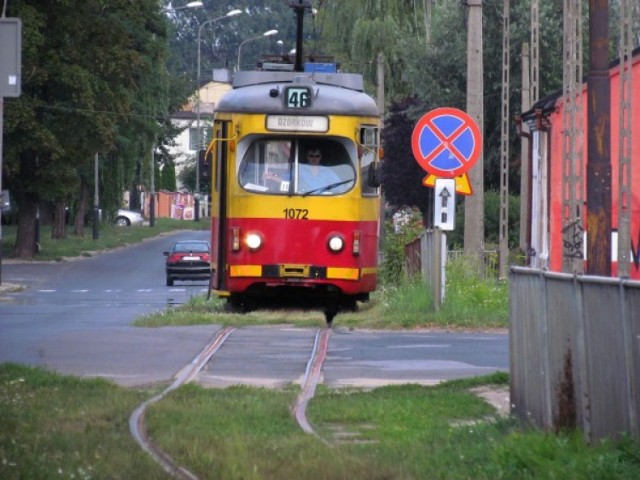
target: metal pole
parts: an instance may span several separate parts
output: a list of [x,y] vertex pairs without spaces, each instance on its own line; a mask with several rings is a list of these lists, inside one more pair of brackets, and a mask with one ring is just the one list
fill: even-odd
[[[227,13],[226,15],[205,21],[198,27],[197,40],[197,67],[196,90],[196,137],[197,147],[196,152],[202,149],[202,133],[200,127],[201,110],[200,107],[201,100],[200,95],[201,59],[201,39],[202,29],[207,25],[218,21],[225,18],[234,16],[243,12],[240,10],[236,9]],[[200,182],[200,166],[198,160],[198,153],[196,153],[196,173],[195,196],[195,211],[194,220],[199,222],[199,204]]]
[[592,275],[611,276],[611,186],[610,133],[610,87],[608,45],[609,36],[608,23],[609,19],[608,2],[604,0],[589,0],[589,71],[587,83],[588,113],[588,150],[587,173],[587,273]]
[[[3,111],[4,99],[0,94],[0,197],[2,196],[2,188],[3,150]],[[2,249],[3,245],[2,228],[2,206],[5,200],[0,198],[0,281],[0,285],[2,285]]]
[[241,42],[238,48],[237,62],[236,65],[236,71],[240,71],[241,53],[242,48],[243,46],[249,39],[248,39]]
[[298,6],[294,7],[297,19],[296,42],[296,55],[295,60],[294,71],[299,72],[304,71],[303,58],[303,37],[304,15],[304,6]]
[[200,178],[199,151],[202,147],[201,143],[200,116],[200,86],[201,64],[201,37],[202,27],[208,22],[204,22],[198,29],[197,42],[197,69],[196,92],[196,139],[197,143],[196,147],[196,174],[195,195],[196,195],[194,220],[199,222],[199,207],[197,195],[199,194],[200,186]]
[[196,176],[195,193],[199,193],[200,173],[199,171],[198,152],[202,148],[200,124],[200,87],[201,65],[201,36],[202,28],[211,21],[207,21],[199,25],[197,39],[197,68],[196,91]]
[[261,35],[253,37],[246,39],[240,43],[238,50],[238,55],[237,62],[236,71],[240,71],[241,55],[242,47],[248,42],[261,39],[261,38],[271,36],[278,33],[278,30],[273,29],[265,32]]
[[432,276],[432,285],[434,305],[434,310],[439,311],[442,305],[442,274],[443,270],[442,255],[442,247],[443,233],[441,229],[436,226],[433,230],[433,238],[434,242],[433,247],[433,262],[434,268]]
[[150,227],[155,227],[155,166],[154,149],[155,145],[152,145],[151,150],[151,160],[150,185],[149,214],[149,223]]
[[94,180],[95,186],[94,191],[93,214],[93,232],[92,238],[96,241],[99,237],[99,173],[99,164],[98,153],[96,153],[94,157]]

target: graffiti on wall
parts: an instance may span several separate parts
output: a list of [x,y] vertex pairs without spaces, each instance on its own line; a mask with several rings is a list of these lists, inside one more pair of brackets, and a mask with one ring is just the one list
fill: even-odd
[[564,226],[562,231],[563,235],[563,256],[566,258],[571,258],[580,259],[584,258],[582,247],[583,247],[584,229],[579,218]]

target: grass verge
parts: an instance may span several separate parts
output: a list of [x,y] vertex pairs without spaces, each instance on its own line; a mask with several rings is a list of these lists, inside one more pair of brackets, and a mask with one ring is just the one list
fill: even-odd
[[[40,230],[40,251],[34,255],[33,260],[50,261],[60,261],[67,257],[90,256],[96,252],[122,247],[140,242],[158,235],[182,229],[198,230],[207,230],[211,227],[208,220],[199,222],[161,218],[156,220],[154,227],[142,226],[119,227],[115,225],[108,225],[104,224],[100,226],[98,238],[93,240],[91,227],[87,228],[83,237],[79,237],[69,234],[63,239],[51,239],[51,226],[42,226]],[[2,247],[2,258],[11,258],[16,236],[16,226],[8,226],[2,225],[3,240]]]
[[[576,433],[549,434],[518,425],[512,419],[497,417],[492,407],[470,390],[480,385],[506,385],[509,377],[501,372],[490,376],[449,382],[429,387],[414,385],[390,386],[367,391],[354,389],[332,390],[321,386],[307,408],[308,419],[327,444],[299,430],[289,410],[299,390],[294,386],[279,390],[242,387],[209,390],[192,384],[181,387],[150,407],[145,416],[150,437],[179,464],[203,479],[368,479],[550,479],[555,478],[625,480],[640,478],[640,444],[631,440],[607,441],[589,447]],[[101,380],[80,380],[31,368],[6,364],[0,366],[0,478],[159,479],[169,478],[130,438],[127,421],[132,410],[156,391],[122,389]]]
[[0,367],[0,478],[7,480],[13,479],[48,480],[53,478],[80,479],[161,479],[168,478],[146,453],[139,448],[129,433],[128,418],[135,407],[150,396],[150,392],[139,390],[127,390],[100,379],[84,380],[73,377],[57,375],[38,369],[3,363]]

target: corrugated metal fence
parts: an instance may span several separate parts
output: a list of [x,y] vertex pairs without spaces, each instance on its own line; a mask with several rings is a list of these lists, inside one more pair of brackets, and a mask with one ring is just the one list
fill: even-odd
[[557,430],[574,427],[581,429],[589,442],[607,437],[614,438],[625,432],[637,437],[640,433],[640,282],[605,277],[577,276],[512,266],[510,274],[510,370],[512,413],[521,419],[531,421],[539,427]]

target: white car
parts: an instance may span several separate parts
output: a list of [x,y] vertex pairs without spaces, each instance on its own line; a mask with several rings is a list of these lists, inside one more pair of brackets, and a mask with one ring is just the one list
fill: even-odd
[[144,221],[144,217],[138,212],[133,211],[124,209],[119,209],[116,215],[116,219],[115,221],[116,225],[121,226],[142,225]]

